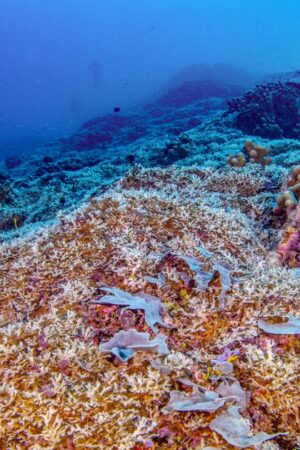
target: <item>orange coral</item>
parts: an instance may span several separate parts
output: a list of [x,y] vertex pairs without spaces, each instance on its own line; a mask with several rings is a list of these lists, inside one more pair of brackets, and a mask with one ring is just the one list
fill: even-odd
[[239,154],[234,154],[229,156],[227,161],[229,165],[230,165],[234,167],[241,167],[245,165],[246,163],[246,159],[243,153],[237,153]]
[[292,187],[300,183],[300,165],[299,165],[295,167],[294,168],[291,173],[287,183],[288,187]]
[[234,167],[243,167],[247,162],[260,164],[263,166],[270,164],[272,160],[269,156],[270,150],[255,143],[251,141],[245,141],[243,149],[244,153],[233,154],[228,157],[227,162],[230,165]]
[[258,163],[264,165],[270,164],[272,160],[271,159],[271,158],[267,156],[270,152],[271,151],[267,148],[263,147],[250,141],[245,141],[244,146],[244,148],[246,152],[249,157],[249,162],[254,163]]

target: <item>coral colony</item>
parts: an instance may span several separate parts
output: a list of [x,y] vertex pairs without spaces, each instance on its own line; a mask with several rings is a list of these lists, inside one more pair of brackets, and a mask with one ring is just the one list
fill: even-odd
[[[0,391],[0,449],[40,449],[67,450],[108,449],[115,450],[256,449],[265,450],[297,450],[300,445],[300,340],[300,155],[299,112],[293,107],[299,99],[300,85],[294,82],[264,84],[230,102],[228,112],[218,113],[206,98],[193,98],[185,105],[179,91],[174,91],[136,116],[113,115],[90,121],[75,135],[48,146],[27,158],[10,157],[0,171],[1,230],[0,351],[1,382]],[[290,107],[283,107],[282,98],[288,98]],[[189,118],[197,118],[197,123],[187,123],[187,110]],[[229,92],[220,96],[219,106]],[[193,85],[188,95],[196,94]],[[217,97],[215,84],[212,97]]]

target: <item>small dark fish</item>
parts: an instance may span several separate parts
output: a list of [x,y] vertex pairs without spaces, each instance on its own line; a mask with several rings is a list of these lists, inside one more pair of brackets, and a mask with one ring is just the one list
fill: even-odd
[[135,155],[131,154],[128,154],[126,157],[126,161],[131,164],[133,164],[135,160]]
[[113,110],[115,113],[119,113],[121,110],[121,108],[117,106],[116,107],[115,106]]

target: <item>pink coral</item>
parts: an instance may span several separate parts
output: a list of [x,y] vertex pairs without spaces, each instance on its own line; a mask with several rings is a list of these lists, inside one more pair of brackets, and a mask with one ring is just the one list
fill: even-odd
[[289,190],[285,191],[277,200],[277,208],[275,208],[275,213],[279,211],[284,210],[286,214],[287,222],[282,234],[282,237],[277,249],[280,260],[283,264],[287,264],[292,267],[300,267],[300,198],[297,190],[296,194],[293,189],[298,181],[298,171],[299,167],[297,167],[293,170],[288,182]]
[[279,244],[278,248],[278,252],[281,256],[283,264],[284,263],[288,260],[291,255],[291,252],[295,251],[296,252],[300,251],[300,234],[299,230],[295,230],[297,231],[292,232],[290,236],[286,242]]

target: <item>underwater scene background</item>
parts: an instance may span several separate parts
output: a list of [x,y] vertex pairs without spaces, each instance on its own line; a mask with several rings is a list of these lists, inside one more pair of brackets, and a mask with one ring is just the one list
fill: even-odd
[[225,449],[300,450],[299,386],[300,354],[300,5],[298,1],[190,0],[86,0],[2,0],[0,6],[0,345],[0,449],[68,450]]

